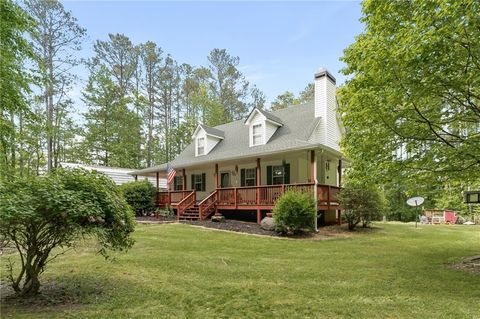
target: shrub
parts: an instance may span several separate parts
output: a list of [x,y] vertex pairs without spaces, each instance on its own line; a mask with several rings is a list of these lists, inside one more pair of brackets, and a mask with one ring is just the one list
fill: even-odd
[[170,207],[168,206],[162,209],[158,208],[154,212],[160,216],[165,217],[172,217],[176,214],[174,214],[174,210]]
[[273,210],[273,216],[277,231],[284,233],[296,233],[304,231],[312,231],[314,228],[314,220],[316,217],[316,211],[315,202],[311,194],[290,190],[289,190],[278,199]]
[[156,189],[150,182],[145,180],[146,181],[134,181],[126,183],[120,186],[120,188],[127,202],[132,208],[135,212],[137,216],[145,215],[154,210],[155,204]]
[[370,186],[356,185],[346,185],[340,192],[338,198],[341,205],[344,209],[344,213],[343,215],[348,224],[349,230],[353,230],[361,221],[363,227],[368,227],[372,220],[378,219],[384,206],[384,201],[379,191],[375,188]]
[[40,287],[39,275],[44,271],[46,264],[63,252],[57,249],[74,246],[76,240],[85,236],[94,236],[100,244],[100,252],[107,258],[107,250],[121,250],[131,247],[133,241],[130,236],[134,229],[133,213],[112,180],[103,174],[78,169],[72,170],[59,169],[45,176],[36,176],[0,182],[0,232],[2,239],[11,242],[19,252],[20,264],[18,275],[14,273],[13,261],[9,263],[9,278],[16,293],[21,296],[37,294]]

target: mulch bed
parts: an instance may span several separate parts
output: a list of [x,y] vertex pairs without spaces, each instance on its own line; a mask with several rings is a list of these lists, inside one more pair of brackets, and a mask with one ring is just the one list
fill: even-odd
[[226,220],[223,222],[213,222],[209,220],[205,220],[203,221],[194,221],[184,222],[184,223],[196,226],[243,233],[259,235],[297,239],[324,240],[340,238],[349,238],[355,236],[356,232],[348,231],[346,224],[341,226],[336,225],[320,227],[318,233],[302,234],[292,236],[288,236],[272,231],[264,230],[258,224],[251,222],[247,222],[232,220]]
[[[253,222],[249,222],[227,219],[223,222],[212,222],[211,220],[195,221],[181,221],[181,223],[202,227],[220,230],[230,231],[249,234],[286,238],[287,236],[276,232],[262,229],[259,225]],[[338,226],[333,224],[332,226],[319,227],[319,232],[315,234],[301,234],[293,236],[288,236],[288,238],[299,239],[324,240],[339,238],[349,238],[356,235],[357,232],[349,232],[346,225]],[[136,217],[137,222],[144,224],[161,224],[177,222],[176,216],[168,217],[164,217],[160,216],[159,218],[153,217],[146,216],[142,217]]]
[[465,259],[461,262],[451,265],[452,268],[460,270],[476,275],[480,275],[480,256],[474,256]]
[[223,222],[213,222],[209,220],[205,220],[201,221],[189,221],[183,223],[187,224],[209,228],[231,231],[252,234],[270,236],[281,236],[274,231],[270,231],[262,229],[258,224],[251,222],[246,222],[234,220],[226,220]]

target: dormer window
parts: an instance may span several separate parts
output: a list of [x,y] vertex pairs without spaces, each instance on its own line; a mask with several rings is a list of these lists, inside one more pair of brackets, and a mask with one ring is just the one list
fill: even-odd
[[255,124],[257,125],[253,125],[252,130],[253,145],[258,145],[263,144],[263,135],[262,124]]
[[201,156],[209,154],[215,147],[220,141],[224,139],[224,132],[218,129],[208,127],[200,123],[195,130],[192,138],[194,142],[195,150],[195,156]]
[[205,153],[205,138],[203,137],[199,138],[197,138],[197,154],[200,155],[204,155]]
[[283,125],[280,119],[274,115],[270,113],[255,107],[245,121],[245,125],[249,126],[249,147],[267,144],[279,127]]

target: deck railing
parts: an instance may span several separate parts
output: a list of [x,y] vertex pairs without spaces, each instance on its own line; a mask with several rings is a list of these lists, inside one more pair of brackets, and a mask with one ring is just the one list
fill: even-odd
[[215,206],[217,202],[217,193],[216,191],[212,192],[212,193],[199,203],[199,216],[201,220],[202,220],[208,217],[214,210],[215,212]]
[[191,190],[182,190],[178,191],[165,191],[157,192],[157,206],[164,207],[162,206],[174,205],[178,204],[180,202],[193,191]]
[[196,201],[196,192],[194,191],[190,191],[190,193],[186,196],[178,203],[177,208],[177,218],[181,218],[179,217],[182,216],[186,209],[187,209],[195,205]]
[[[315,186],[313,183],[304,183],[300,184],[295,184],[267,185],[240,187],[219,188],[200,203],[201,209],[210,209],[215,205],[222,207],[244,207],[252,207],[252,209],[257,206],[265,207],[274,206],[277,199],[288,190],[296,190],[304,192],[309,192],[313,194]],[[325,185],[317,185],[317,202],[319,209],[339,209],[339,204],[337,198],[340,187]],[[158,195],[160,205],[168,205],[179,206],[179,203],[193,192],[189,191],[181,191],[163,192]]]

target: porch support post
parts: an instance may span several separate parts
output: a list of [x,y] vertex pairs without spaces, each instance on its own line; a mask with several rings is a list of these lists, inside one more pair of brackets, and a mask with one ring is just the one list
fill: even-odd
[[159,185],[159,172],[156,172],[156,206],[160,205],[159,204],[159,190],[160,192]]
[[311,150],[310,159],[310,181],[311,183],[315,183],[316,178],[315,173],[316,163],[315,150]]
[[182,180],[183,178],[182,185],[182,190],[185,191],[186,189],[186,181],[187,183],[186,173],[185,169],[182,169]]
[[[342,187],[342,161],[343,160],[339,159],[338,172],[338,187]],[[341,209],[337,210],[337,224],[340,225],[341,225]]]
[[311,150],[310,159],[310,170],[311,182],[313,182],[314,189],[313,189],[315,205],[314,227],[315,232],[319,231],[318,230],[318,216],[317,218],[318,212],[318,182],[316,177],[317,159],[315,152],[315,150]]
[[261,176],[261,171],[260,158],[257,158],[256,163],[256,193],[257,213],[257,223],[260,224],[261,222],[261,210],[259,209],[260,203],[260,196]]
[[138,175],[134,175],[134,180],[137,181],[138,179]]
[[338,187],[342,187],[342,161],[343,160],[339,159],[338,170]]

